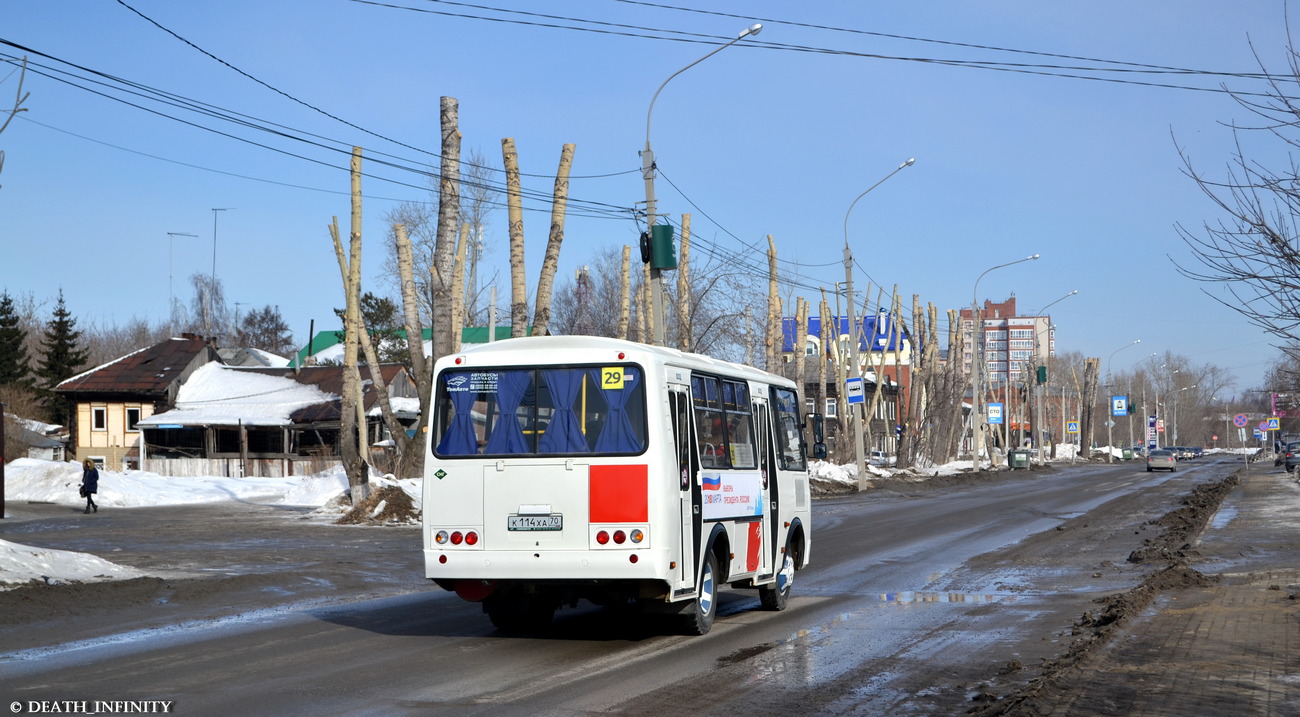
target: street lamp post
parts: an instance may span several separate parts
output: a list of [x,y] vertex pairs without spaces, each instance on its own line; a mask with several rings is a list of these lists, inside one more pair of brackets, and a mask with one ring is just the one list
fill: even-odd
[[[853,261],[848,239],[848,224],[849,216],[856,203],[874,189],[903,169],[914,164],[916,158],[909,158],[890,173],[857,196],[849,206],[844,218],[844,261],[846,276],[847,306],[850,337],[850,353],[853,366],[853,375],[861,384],[863,377],[859,353],[858,331],[855,326],[854,315],[854,298],[852,272]],[[855,439],[855,455],[859,490],[866,489],[866,469],[863,426],[864,419],[859,418],[860,410],[855,406],[845,404],[853,419]]]
[[1198,387],[1194,383],[1193,385],[1181,388],[1173,392],[1173,408],[1172,412],[1173,430],[1173,445],[1176,446],[1180,445],[1178,438],[1178,418],[1177,411],[1179,394],[1183,391]]
[[168,321],[169,333],[174,334],[174,323],[173,290],[173,274],[172,270],[173,262],[173,251],[174,237],[178,236],[187,237],[198,238],[198,235],[190,233],[168,232],[169,242],[169,285],[168,308]]
[[[1045,391],[1050,399],[1050,391],[1046,388],[1050,381],[1050,363],[1051,353],[1050,347],[1044,351],[1044,362],[1048,375],[1044,386],[1040,387],[1035,384],[1035,391],[1037,411],[1033,422],[1035,442],[1040,463],[1046,462],[1042,437],[1045,433],[1043,419],[1043,395]],[[1077,289],[1049,303],[1033,314],[1035,318],[1044,317],[1047,309],[1059,302],[1078,294]],[[1036,349],[1042,342],[1037,341],[1037,321],[1035,321],[1035,332],[1036,336],[1035,343]],[[1053,329],[1049,320],[1048,328],[1049,338]]]
[[[1113,442],[1113,430],[1114,420],[1113,401],[1107,400],[1110,407],[1108,411],[1107,426],[1108,431],[1107,452],[1108,463],[1114,463]],[[1108,358],[1107,363],[1107,386],[1113,391],[1113,379],[1111,371],[1111,361],[1116,353],[1137,344],[1141,343],[1141,339],[1137,339],[1113,351]]]
[[978,285],[984,276],[994,270],[1037,259],[1041,256],[1037,253],[1025,258],[992,267],[981,273],[974,284],[972,299],[972,316],[975,326],[972,349],[973,374],[972,379],[972,409],[971,413],[972,427],[972,472],[979,470],[980,451],[984,442],[984,421],[981,391],[984,359],[981,343],[982,329],[982,318],[978,303]]
[[[651,119],[653,108],[658,96],[666,84],[678,75],[748,36],[756,36],[762,29],[762,24],[755,23],[739,33],[736,38],[720,46],[670,75],[659,87],[653,95],[647,111],[645,147],[642,152],[642,171],[645,184],[647,223],[647,230],[653,238],[653,228],[656,222],[656,204],[654,188],[655,170],[654,156],[651,144]],[[652,341],[654,345],[661,346],[665,345],[665,337],[662,276],[661,270],[651,265],[651,302],[650,313],[654,326]]]

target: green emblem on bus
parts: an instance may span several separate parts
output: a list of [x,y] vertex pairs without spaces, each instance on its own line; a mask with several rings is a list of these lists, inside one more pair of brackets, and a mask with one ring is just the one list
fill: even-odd
[[446,477],[447,473],[444,470],[440,469],[433,474],[440,480]]

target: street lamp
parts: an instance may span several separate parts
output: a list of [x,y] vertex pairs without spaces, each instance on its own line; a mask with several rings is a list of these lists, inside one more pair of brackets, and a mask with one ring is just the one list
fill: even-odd
[[[656,219],[656,205],[654,189],[655,168],[654,157],[651,145],[651,117],[655,101],[666,84],[681,73],[748,36],[756,36],[762,29],[762,24],[755,23],[739,33],[736,38],[720,46],[670,75],[659,87],[652,97],[647,113],[645,146],[642,155],[642,168],[646,194],[647,231],[653,241],[653,229]],[[654,323],[653,340],[654,345],[664,346],[665,338],[662,276],[661,270],[651,265],[651,300],[650,315]]]
[[1028,257],[989,268],[980,274],[974,285],[972,299],[972,315],[975,325],[975,330],[972,349],[973,374],[972,381],[972,437],[975,442],[972,448],[972,472],[979,470],[979,456],[984,440],[984,417],[982,413],[982,378],[984,359],[981,349],[982,318],[978,305],[978,285],[984,276],[994,270],[1024,262],[1038,259],[1041,255],[1036,253]]
[[[1037,448],[1040,463],[1045,462],[1044,448],[1042,438],[1045,433],[1043,419],[1043,394],[1045,387],[1036,389],[1037,403],[1037,409],[1033,424],[1035,428],[1034,433],[1035,439],[1034,444]],[[1043,342],[1037,341],[1037,318],[1045,316],[1047,309],[1059,302],[1078,294],[1077,289],[1049,303],[1032,315],[1035,319],[1035,349]],[[1049,348],[1044,351],[1044,364],[1048,372],[1048,378],[1050,381],[1050,364],[1051,352]],[[1049,335],[1052,330],[1052,326],[1049,321],[1048,327]]]
[[190,233],[167,232],[169,239],[169,287],[168,310],[168,319],[169,333],[174,335],[174,317],[172,273],[173,251],[174,237],[178,236],[198,238],[198,235]]
[[[849,244],[848,229],[849,216],[856,203],[870,192],[903,169],[914,164],[916,158],[909,158],[880,180],[857,196],[849,206],[844,218],[844,263],[846,275],[847,306],[850,337],[850,354],[854,369],[854,377],[861,383],[863,378],[859,353],[858,333],[854,322],[854,296],[852,278],[853,259]],[[858,409],[846,405],[847,409],[854,418],[855,452],[859,490],[866,489],[866,473],[865,452],[863,440],[863,422],[858,419]]]
[[[1113,400],[1108,402],[1110,409],[1108,412],[1107,421],[1108,436],[1107,445],[1107,463],[1113,463],[1114,459],[1113,446],[1114,404]],[[1113,351],[1108,358],[1107,363],[1107,386],[1113,390],[1113,382],[1111,370],[1111,361],[1116,353],[1137,344],[1141,343],[1141,339],[1137,339]],[[1127,400],[1131,400],[1130,396]]]

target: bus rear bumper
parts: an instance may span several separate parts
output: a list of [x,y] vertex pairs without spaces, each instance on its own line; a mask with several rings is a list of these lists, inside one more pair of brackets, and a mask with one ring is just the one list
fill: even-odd
[[442,581],[452,581],[461,579],[507,581],[565,581],[648,580],[671,581],[677,570],[665,550],[558,551],[535,552],[525,551],[439,550],[425,549],[424,553],[426,578]]

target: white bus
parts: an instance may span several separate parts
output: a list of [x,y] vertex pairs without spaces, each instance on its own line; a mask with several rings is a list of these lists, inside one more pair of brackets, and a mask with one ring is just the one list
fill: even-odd
[[599,605],[636,605],[646,612],[671,613],[687,634],[705,634],[714,623],[719,587],[756,588],[765,609],[785,608],[796,571],[808,564],[811,543],[810,496],[802,406],[792,381],[753,368],[668,349],[612,339],[582,336],[520,338],[477,346],[436,362],[423,495],[423,547],[427,577],[466,600],[481,602],[493,625],[506,632],[548,625],[558,607],[584,599]]

